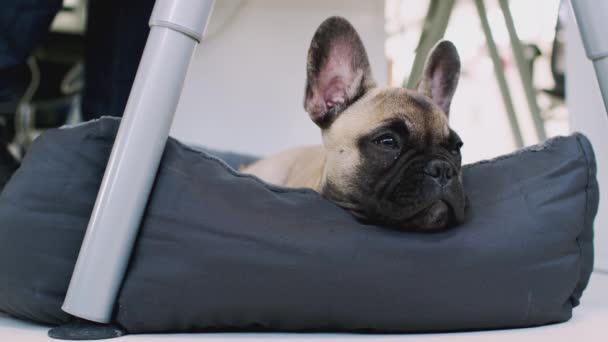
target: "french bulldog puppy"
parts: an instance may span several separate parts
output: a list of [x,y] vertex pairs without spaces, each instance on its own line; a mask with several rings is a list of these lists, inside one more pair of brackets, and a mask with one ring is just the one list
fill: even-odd
[[423,75],[415,91],[397,87],[378,87],[373,79],[366,51],[358,34],[348,21],[340,17],[331,17],[323,22],[314,35],[308,53],[304,107],[312,120],[321,130],[323,145],[294,148],[246,166],[242,171],[255,175],[265,181],[287,187],[305,187],[313,189],[353,214],[362,221],[402,229],[424,231],[441,230],[464,219],[465,197],[461,177],[461,139],[448,125],[450,104],[458,83],[460,71],[460,59],[455,47],[450,41],[442,41],[435,46],[427,59]]

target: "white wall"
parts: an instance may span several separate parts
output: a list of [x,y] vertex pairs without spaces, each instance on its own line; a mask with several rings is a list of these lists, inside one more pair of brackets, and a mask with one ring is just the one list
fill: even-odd
[[343,15],[355,26],[366,45],[375,77],[380,84],[386,83],[388,73],[384,53],[384,0],[367,1],[363,0],[349,1],[325,0],[294,1],[272,0],[218,0],[210,23],[208,39],[198,48],[189,72],[171,134],[180,140],[220,148],[259,154],[273,153],[290,146],[320,142],[320,135],[317,128],[309,119],[302,106],[305,78],[305,64],[308,47],[315,30],[324,19],[332,15]]
[[600,206],[595,225],[596,268],[608,269],[608,201],[604,200],[608,185],[608,115],[606,114],[592,64],[586,59],[579,31],[570,14],[570,20],[567,27],[567,44],[566,48],[567,70],[567,99],[572,131],[581,131],[589,137],[593,145],[598,165],[598,178],[600,186]]

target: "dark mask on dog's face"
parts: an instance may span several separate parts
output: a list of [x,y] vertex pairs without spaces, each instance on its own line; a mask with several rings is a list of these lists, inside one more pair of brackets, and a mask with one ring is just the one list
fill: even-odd
[[392,87],[376,87],[363,44],[353,27],[344,18],[332,17],[321,24],[313,38],[308,54],[307,81],[304,105],[312,120],[321,128],[327,159],[321,183],[321,193],[363,220],[372,223],[413,230],[436,230],[463,221],[465,198],[461,177],[461,140],[448,124],[449,107],[458,82],[460,67],[459,56],[453,44],[444,40],[435,46],[427,60],[422,79],[415,90]]

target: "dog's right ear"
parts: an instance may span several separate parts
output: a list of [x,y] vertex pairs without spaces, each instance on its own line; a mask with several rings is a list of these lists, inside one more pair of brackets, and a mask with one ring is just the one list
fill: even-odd
[[375,86],[372,76],[367,54],[360,38],[353,26],[346,19],[339,17],[330,17],[321,24],[314,35],[308,52],[307,69],[307,79],[304,102],[304,106],[313,121],[321,128],[327,128],[333,121],[337,115],[362,95],[370,88]]
[[444,40],[437,43],[428,56],[422,77],[417,87],[418,91],[426,95],[442,108],[445,114],[449,116],[450,105],[458,84],[461,66],[459,55],[455,46],[449,41]]

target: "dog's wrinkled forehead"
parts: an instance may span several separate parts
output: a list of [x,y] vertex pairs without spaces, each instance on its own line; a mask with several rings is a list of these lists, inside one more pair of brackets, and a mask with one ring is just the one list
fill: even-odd
[[373,130],[387,121],[402,119],[405,123],[411,138],[418,139],[432,139],[431,143],[439,143],[450,135],[448,117],[439,106],[426,96],[415,91],[396,87],[379,87],[373,88],[349,107],[343,113],[328,130],[351,136],[356,136]]

